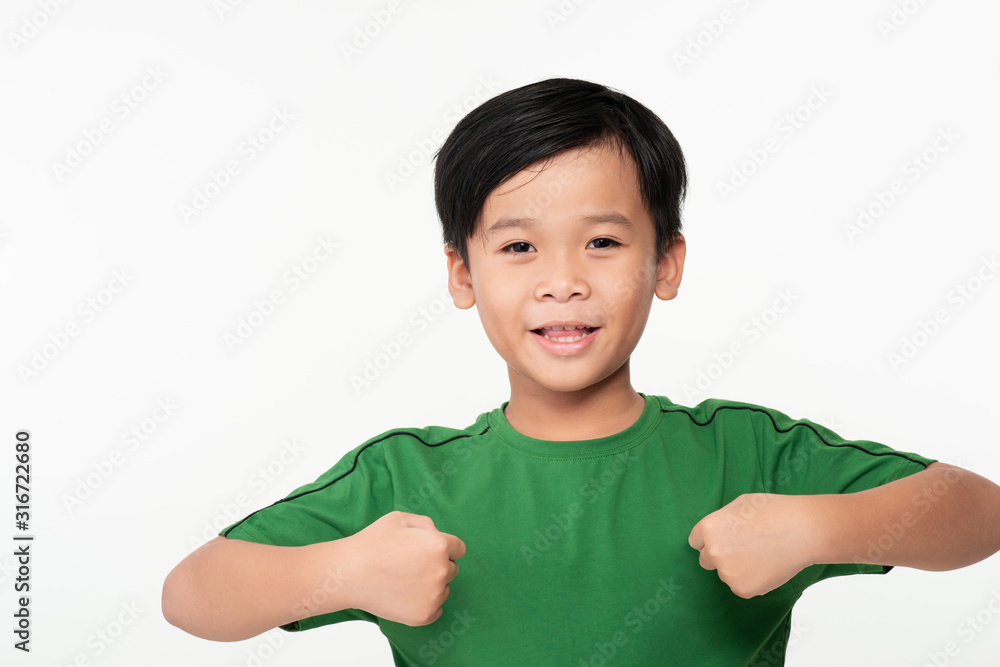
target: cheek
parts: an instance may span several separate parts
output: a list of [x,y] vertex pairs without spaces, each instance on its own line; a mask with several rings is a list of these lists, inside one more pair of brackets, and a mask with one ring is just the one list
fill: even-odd
[[637,305],[630,322],[630,328],[635,332],[637,336],[640,336],[645,327],[648,320],[652,302],[651,297],[643,298],[643,301]]
[[621,299],[636,298],[647,295],[652,295],[655,287],[658,265],[648,257],[641,258],[633,255],[624,259],[612,270],[613,276],[610,281],[611,285],[611,293],[618,295]]
[[493,270],[487,278],[473,286],[477,291],[477,297],[481,294],[483,299],[488,305],[490,309],[499,312],[516,310],[515,304],[521,299],[525,287],[522,283],[521,276],[500,270]]
[[635,323],[633,319],[648,315],[654,293],[655,281],[642,269],[629,272],[623,272],[614,279],[602,286],[602,294],[606,295],[604,299],[605,307],[608,313],[619,318],[621,325],[625,328],[631,328]]
[[501,285],[488,282],[480,285],[476,288],[477,308],[482,322],[489,338],[495,342],[511,337],[512,330],[518,326],[520,319],[516,299],[510,289],[503,289]]

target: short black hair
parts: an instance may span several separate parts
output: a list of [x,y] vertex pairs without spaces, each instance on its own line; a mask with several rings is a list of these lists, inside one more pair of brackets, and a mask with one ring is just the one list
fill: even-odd
[[658,258],[669,246],[681,229],[681,205],[687,189],[686,167],[680,145],[662,120],[645,106],[625,94],[602,85],[578,79],[552,78],[507,91],[484,102],[460,120],[435,155],[435,203],[443,228],[443,243],[455,246],[462,260],[468,265],[467,240],[473,236],[486,198],[494,189],[530,165],[569,149],[614,144],[627,150],[637,168],[641,198],[654,219]]

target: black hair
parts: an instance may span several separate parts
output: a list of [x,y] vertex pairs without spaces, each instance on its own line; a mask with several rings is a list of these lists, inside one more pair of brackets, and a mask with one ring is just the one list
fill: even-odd
[[494,189],[530,165],[569,149],[614,144],[627,150],[637,168],[641,198],[654,219],[658,258],[681,230],[681,206],[687,187],[685,161],[679,144],[662,120],[646,107],[625,94],[602,85],[578,79],[552,78],[508,91],[484,102],[460,120],[435,155],[435,203],[443,228],[443,241],[456,247],[462,260],[468,265],[467,240],[473,236],[486,198]]

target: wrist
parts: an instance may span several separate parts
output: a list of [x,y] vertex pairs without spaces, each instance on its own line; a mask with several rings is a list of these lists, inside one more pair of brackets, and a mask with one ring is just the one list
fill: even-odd
[[858,520],[853,494],[825,494],[808,497],[812,505],[810,525],[810,536],[807,542],[810,564],[830,564],[855,562],[854,553],[851,548],[851,526]]
[[298,610],[305,617],[334,612],[356,607],[354,585],[358,579],[354,571],[347,537],[339,540],[318,543],[301,547],[304,551],[307,565],[303,570],[308,574],[304,583]]

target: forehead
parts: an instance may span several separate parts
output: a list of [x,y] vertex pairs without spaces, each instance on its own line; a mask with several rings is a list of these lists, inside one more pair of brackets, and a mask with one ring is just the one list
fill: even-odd
[[641,198],[637,170],[629,152],[616,143],[567,150],[531,164],[494,189],[486,198],[477,225],[481,234],[510,225],[503,222],[513,219],[534,221],[569,216],[595,221],[629,224],[649,215]]

